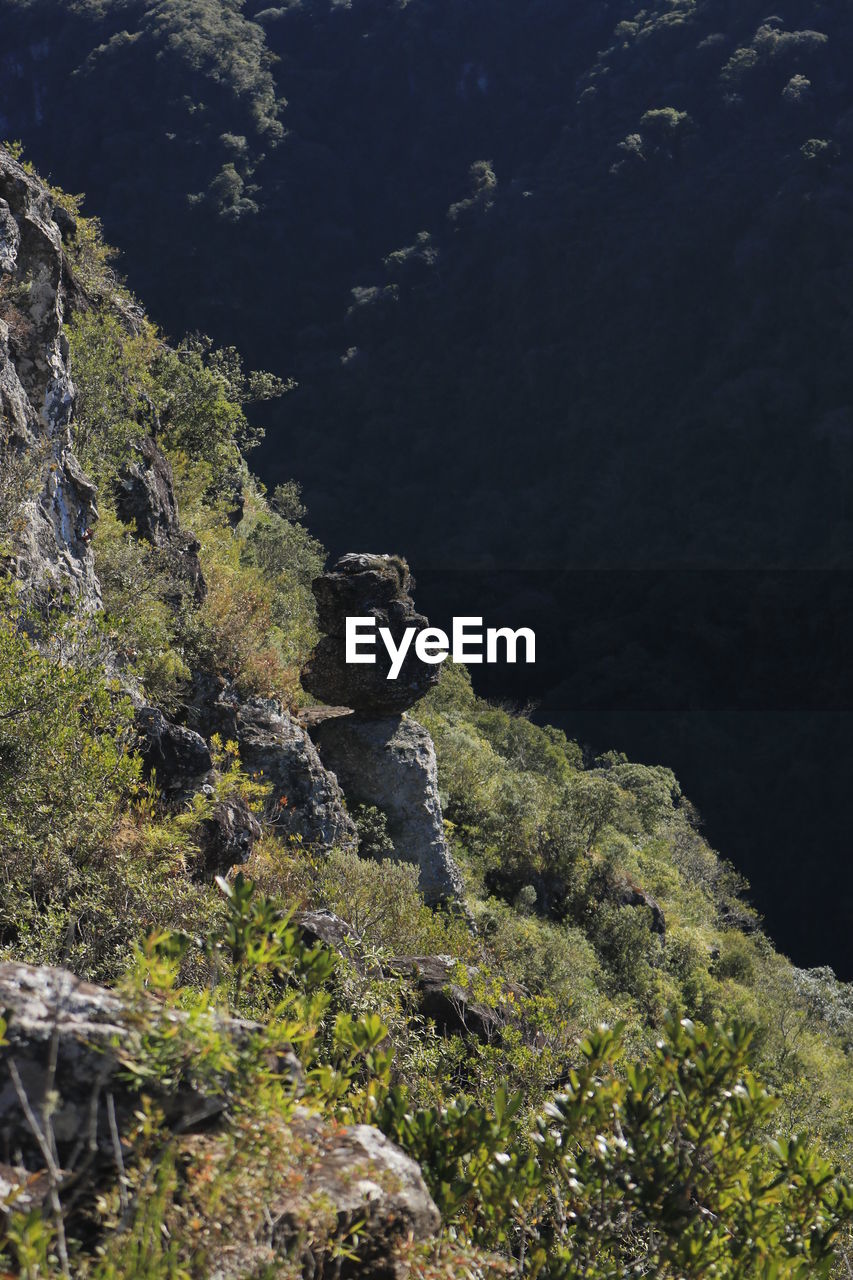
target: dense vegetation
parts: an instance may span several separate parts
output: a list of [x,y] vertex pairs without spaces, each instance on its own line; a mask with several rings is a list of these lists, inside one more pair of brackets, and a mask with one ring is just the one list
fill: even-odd
[[[800,0],[771,18],[758,3],[680,2],[513,6],[431,2],[273,5],[161,0],[4,0],[4,112],[7,134],[25,136],[59,180],[82,181],[165,320],[176,329],[203,325],[223,341],[237,323],[256,360],[301,374],[324,366],[287,408],[290,447],[322,505],[322,526],[368,544],[386,532],[369,502],[346,523],[329,519],[351,483],[374,495],[379,456],[389,483],[420,499],[443,488],[478,494],[474,520],[485,557],[512,563],[848,564],[851,538],[842,460],[849,457],[849,374],[843,359],[849,287],[844,260],[849,129],[848,8]],[[398,513],[400,541],[417,553],[475,555],[447,496],[441,507],[450,524],[425,541],[415,513]],[[493,516],[493,494],[509,494],[527,533],[523,546]],[[403,405],[410,438],[425,441],[417,460],[393,447]],[[341,459],[331,467],[324,433],[333,432]]]
[[[283,393],[287,384],[244,370],[235,352],[195,338],[170,347],[115,279],[95,224],[81,219],[68,253],[90,300],[69,331],[79,398],[75,441],[100,490],[93,546],[104,595],[104,617],[31,616],[11,583],[0,611],[0,957],[66,964],[88,979],[122,985],[131,1001],[156,992],[165,1012],[146,1031],[143,1055],[129,1066],[142,1091],[122,1188],[90,1205],[85,1236],[63,1235],[57,1215],[10,1214],[2,1226],[5,1264],[35,1280],[61,1272],[66,1249],[77,1274],[107,1279],[204,1277],[219,1240],[250,1225],[268,1177],[299,1168],[291,1089],[269,1065],[271,1051],[292,1043],[306,1067],[306,1102],[330,1121],[376,1123],[419,1160],[447,1230],[431,1248],[402,1250],[402,1274],[611,1278],[631,1276],[795,1278],[846,1273],[853,1191],[831,1166],[853,1171],[853,999],[829,970],[798,970],[773,949],[744,898],[746,885],[711,849],[672,772],[610,753],[589,763],[565,734],[475,697],[466,670],[450,666],[415,713],[435,737],[444,810],[477,932],[461,917],[424,907],[413,867],[283,841],[268,824],[242,874],[210,884],[198,873],[202,825],[216,799],[239,794],[264,818],[265,783],[244,773],[232,743],[219,743],[217,788],[185,805],[170,804],[136,759],[131,712],[103,661],[110,652],[153,700],[181,718],[194,670],[222,673],[244,692],[273,695],[292,708],[304,701],[297,674],[316,632],[309,584],[322,559],[292,484],[268,494],[248,470],[242,452],[254,442],[251,402]],[[113,503],[115,474],[154,414],[174,472],[183,525],[198,537],[208,596],[199,602],[171,562],[118,520]],[[443,1035],[418,1013],[412,982],[388,976],[380,962],[391,955],[450,954],[500,1021],[489,1037]],[[146,1080],[177,1089],[185,1078],[223,1093],[228,1123],[216,1134],[183,1141],[145,1101]],[[300,941],[289,911],[327,905],[360,930],[362,953],[346,958]],[[264,1025],[237,1053],[218,1030],[224,1008]],[[359,1238],[337,1239],[331,1226],[329,1248],[337,1261],[358,1258]],[[275,1275],[300,1274],[297,1260],[277,1259]],[[174,1006],[191,1014],[183,1025],[167,1017]]]
[[[525,566],[530,573],[501,580],[500,623],[537,625],[549,663],[536,688],[550,719],[603,749],[615,742],[678,764],[715,834],[749,871],[779,937],[812,963],[827,952],[850,977],[844,910],[850,879],[835,849],[851,762],[845,638],[832,646],[839,613],[849,613],[851,416],[850,329],[850,6],[791,0],[773,15],[755,0],[607,0],[581,4],[432,0],[287,3],[153,0],[1,0],[0,115],[5,135],[24,138],[42,168],[68,187],[85,186],[157,319],[176,334],[199,327],[227,345],[237,332],[246,359],[299,381],[293,396],[260,412],[270,431],[257,466],[271,488],[293,474],[303,483],[317,535],[337,552],[353,545],[400,548],[420,570]],[[555,568],[686,566],[681,577],[552,579]],[[488,607],[491,589],[476,572],[460,588],[467,614]],[[836,569],[834,575],[758,575],[744,592],[741,568]],[[760,690],[732,681],[755,638]],[[580,651],[563,639],[591,612],[598,631]],[[445,577],[423,601],[437,614],[449,592]],[[699,577],[696,567],[739,571]],[[525,700],[530,684],[504,692]]]

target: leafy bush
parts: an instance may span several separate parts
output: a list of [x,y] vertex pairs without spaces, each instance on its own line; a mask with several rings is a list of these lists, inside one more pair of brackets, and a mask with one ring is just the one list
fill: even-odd
[[339,850],[311,857],[300,845],[285,850],[277,841],[260,845],[248,867],[263,890],[300,907],[321,907],[335,912],[355,929],[369,946],[399,955],[448,954],[464,956],[472,954],[472,939],[462,919],[427,908],[418,887],[419,869],[415,865],[387,860],[377,861]]
[[139,773],[130,749],[133,741],[129,704],[105,675],[101,664],[102,642],[96,621],[58,616],[51,622],[29,619],[37,627],[38,643],[27,632],[28,619],[17,603],[15,587],[0,583],[0,841],[4,850],[3,875],[6,886],[20,877],[47,890],[71,862],[84,860],[102,848],[114,831],[121,809]]
[[610,1280],[650,1269],[657,1276],[806,1276],[829,1273],[834,1239],[853,1213],[853,1188],[800,1139],[767,1141],[764,1131],[777,1103],[749,1070],[750,1033],[742,1027],[710,1031],[687,1020],[670,1023],[650,1059],[617,1073],[615,1066],[621,1050],[618,1030],[600,1030],[583,1043],[581,1064],[570,1073],[567,1089],[545,1108],[530,1137],[518,1128],[523,1098],[499,1092],[492,1111],[455,1101],[441,1110],[409,1110],[404,1090],[392,1090],[382,1113],[383,1124],[421,1161],[444,1215],[482,1242],[509,1246],[533,1276],[552,1277],[586,1276]]

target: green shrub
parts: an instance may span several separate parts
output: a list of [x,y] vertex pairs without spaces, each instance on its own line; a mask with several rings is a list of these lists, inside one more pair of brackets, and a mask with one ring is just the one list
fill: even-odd
[[532,1141],[519,1122],[524,1100],[498,1091],[493,1109],[456,1101],[440,1110],[410,1108],[404,1089],[392,1089],[381,1113],[382,1123],[423,1165],[431,1190],[447,1219],[482,1243],[509,1247],[535,1276],[568,1278],[579,1275],[604,1280],[647,1272],[662,1277],[803,1277],[828,1274],[835,1237],[853,1214],[853,1189],[799,1139],[767,1141],[764,1132],[777,1104],[749,1067],[750,1034],[746,1029],[710,1030],[686,1021],[671,1022],[649,1061],[615,1070],[621,1047],[618,1031],[600,1030],[584,1042],[580,1064],[533,1127]]
[[[132,751],[131,706],[105,674],[101,662],[103,644],[96,620],[58,616],[51,623],[26,618],[18,606],[14,586],[0,583],[0,844],[4,850],[3,877],[6,884],[19,877],[47,887],[70,861],[81,862],[104,847],[115,827],[121,810],[139,773]],[[27,634],[26,625],[37,627],[38,643]]]

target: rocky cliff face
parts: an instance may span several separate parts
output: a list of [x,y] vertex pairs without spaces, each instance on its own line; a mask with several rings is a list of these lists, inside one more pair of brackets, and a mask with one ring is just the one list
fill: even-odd
[[95,488],[80,467],[71,450],[70,425],[74,394],[62,321],[75,287],[63,250],[56,209],[47,190],[5,151],[0,150],[0,540],[17,576],[42,593],[54,594],[69,590],[89,611],[99,607],[100,595],[89,540],[96,515]]
[[[73,218],[54,202],[47,188],[0,148],[0,558],[40,601],[70,593],[77,607],[93,613],[102,606],[91,541],[97,515],[96,490],[72,452],[71,426],[75,394],[63,324],[71,304],[85,309],[88,300],[75,281],[63,249],[62,230],[74,232]],[[207,740],[217,731],[238,740],[246,764],[270,783],[277,799],[288,797],[276,812],[276,825],[313,848],[355,847],[356,835],[335,776],[324,768],[308,735],[280,706],[243,701],[206,676],[196,680],[190,726],[172,723],[158,708],[147,706],[132,680],[128,691],[138,707],[137,722],[143,756],[167,796],[187,798],[207,781],[213,765]],[[140,432],[112,494],[120,520],[169,559],[184,597],[200,603],[206,590],[195,539],[181,525],[170,464],[141,421]],[[231,862],[245,862],[258,831],[250,814],[223,814],[212,835],[208,871],[226,871]]]

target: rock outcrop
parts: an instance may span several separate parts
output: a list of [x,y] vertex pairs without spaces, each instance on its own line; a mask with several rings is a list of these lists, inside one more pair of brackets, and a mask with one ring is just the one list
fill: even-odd
[[333,949],[354,962],[361,972],[365,970],[361,960],[361,939],[357,932],[348,923],[335,913],[325,908],[295,912],[293,919],[306,943],[313,945],[320,943]]
[[192,727],[208,738],[216,731],[224,741],[237,741],[245,770],[272,786],[267,815],[279,834],[294,837],[310,847],[327,850],[334,847],[355,849],[357,841],[355,826],[346,810],[341,789],[335,775],[325,768],[311,739],[302,727],[274,700],[262,698],[240,699],[229,687],[217,690],[205,689],[194,705],[191,718]]
[[219,802],[214,808],[211,816],[203,821],[200,837],[202,864],[199,870],[205,878],[209,879],[216,875],[227,873],[232,867],[246,863],[251,855],[255,843],[262,835],[261,825],[243,798],[236,797]]
[[[345,659],[345,626],[347,617],[371,617],[389,629],[397,644],[408,626],[423,631],[429,620],[416,612],[410,592],[415,585],[404,560],[390,555],[346,554],[312,584],[322,635],[302,673],[303,686],[313,695],[333,706],[327,716],[312,715],[309,729],[325,766],[335,774],[348,801],[378,807],[385,815],[395,858],[418,865],[421,890],[427,903],[436,905],[461,898],[462,880],[446,843],[439,797],[434,746],[427,730],[404,714],[439,678],[438,666],[421,662],[410,646],[398,677],[389,680],[390,660],[382,644],[376,643],[376,664],[348,664]],[[341,708],[353,708],[354,715],[341,715]]]
[[[27,1167],[40,1168],[40,1152],[20,1099],[14,1072],[36,1116],[41,1114],[45,1091],[52,1085],[50,1065],[54,1051],[57,1059],[52,1081],[60,1097],[51,1122],[60,1164],[89,1149],[112,1161],[114,1149],[107,1107],[111,1096],[120,1126],[138,1106],[138,1095],[130,1086],[123,1069],[140,1049],[141,1011],[130,1012],[117,993],[82,981],[66,970],[4,962],[0,966],[0,1004],[6,1023],[6,1043],[0,1050],[0,1159],[21,1158]],[[204,1096],[189,1084],[165,1088],[157,1099],[170,1123],[185,1129],[219,1114],[225,1105],[221,1095]],[[219,1028],[239,1042],[260,1029],[254,1023],[223,1017]],[[301,1066],[293,1055],[285,1055],[277,1065],[296,1085],[301,1078]],[[152,1001],[146,1007],[152,1023],[164,1016],[172,1024],[182,1017]],[[145,1087],[158,1093],[154,1080]]]
[[440,803],[434,745],[426,729],[406,715],[373,720],[358,716],[336,716],[313,726],[312,733],[324,764],[336,775],[349,801],[377,806],[386,815],[388,834],[393,842],[395,858],[419,866],[419,885],[426,901],[433,905],[461,897],[462,879],[447,846]]
[[435,1235],[440,1226],[440,1214],[430,1196],[418,1165],[377,1129],[363,1124],[330,1131],[318,1117],[303,1113],[293,1118],[296,1135],[311,1144],[311,1159],[304,1162],[304,1176],[297,1191],[289,1191],[270,1207],[274,1241],[290,1242],[304,1235],[306,1206],[321,1203],[330,1207],[338,1234],[360,1222],[361,1243],[355,1249],[357,1256],[343,1265],[341,1276],[384,1278],[395,1276],[392,1253],[395,1243],[411,1239],[419,1242]]
[[101,597],[89,541],[91,527],[96,519],[95,490],[71,451],[70,425],[74,394],[62,321],[72,283],[53,202],[46,188],[0,147],[0,540],[11,547],[13,571],[41,595],[54,595],[69,590],[86,610],[98,609]]
[[[135,718],[140,750],[148,777],[154,774],[158,788],[172,804],[184,803],[205,787],[209,795],[217,777],[210,740],[214,734],[238,744],[242,766],[257,780],[271,787],[264,817],[280,835],[289,836],[320,852],[334,847],[356,849],[357,835],[335,775],[325,768],[309,735],[275,701],[260,698],[242,699],[221,679],[199,679],[188,717],[193,727],[169,721],[160,709],[146,704],[138,706]],[[261,832],[261,824],[243,801],[233,799],[220,802],[200,829],[201,861],[195,872],[209,878],[247,861]]]
[[206,588],[198,555],[200,545],[197,539],[181,527],[171,465],[152,438],[147,435],[131,446],[131,457],[122,468],[115,490],[116,512],[124,523],[134,526],[137,534],[165,556],[174,577],[198,603],[205,598]]
[[405,561],[394,556],[350,553],[340,557],[333,567],[312,583],[317,604],[319,629],[324,633],[302,672],[302,686],[322,703],[349,707],[363,715],[376,718],[400,714],[413,705],[439,680],[439,667],[421,662],[411,644],[397,679],[387,679],[391,660],[377,633],[376,664],[347,664],[345,658],[345,625],[347,617],[374,617],[377,627],[387,627],[397,645],[408,627],[420,631],[428,627],[428,619],[416,612],[410,592],[415,585]]
[[[216,1220],[211,1222],[204,1178],[193,1178],[193,1168],[207,1171],[234,1157],[216,1134],[196,1134],[180,1143],[181,1159],[190,1170],[183,1209],[190,1216],[196,1216],[198,1230],[195,1243],[202,1246],[206,1274],[213,1280],[243,1280],[250,1276],[302,1275],[307,1278],[335,1277],[341,1280],[397,1280],[411,1272],[400,1260],[412,1242],[428,1241],[440,1228],[440,1216],[417,1165],[378,1130],[368,1125],[345,1127],[297,1106],[287,1118],[271,1116],[265,1120],[263,1134],[267,1158],[274,1162],[269,1169],[258,1168],[256,1180],[243,1187],[240,1202],[230,1199],[227,1181],[216,1201]],[[202,1196],[194,1200],[194,1184],[201,1186]]]
[[445,1034],[469,1034],[487,1043],[493,1040],[508,1021],[506,1013],[476,998],[469,977],[476,974],[476,970],[471,970],[468,979],[459,979],[457,962],[448,956],[418,956],[414,957],[396,957],[387,963],[390,973],[412,980],[418,995],[418,1005],[421,1015],[433,1021],[438,1029]]
[[198,789],[214,766],[209,745],[200,734],[186,727],[169,721],[159,708],[145,704],[138,707],[135,718],[141,755],[148,775],[154,772],[159,787],[171,795],[184,795]]

